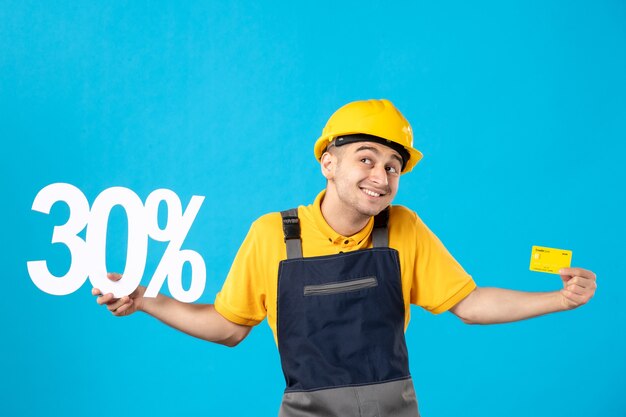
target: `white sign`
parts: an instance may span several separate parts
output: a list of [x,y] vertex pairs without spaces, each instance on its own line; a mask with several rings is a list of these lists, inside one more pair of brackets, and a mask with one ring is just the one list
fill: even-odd
[[[169,242],[146,290],[144,297],[156,297],[167,277],[170,294],[179,301],[192,302],[198,299],[204,291],[206,279],[206,265],[201,255],[191,250],[180,250],[204,200],[204,196],[193,196],[184,212],[179,198],[173,191],[166,189],[155,190],[148,197],[144,205],[139,197],[132,190],[122,187],[108,188],[98,195],[91,208],[84,194],[75,186],[65,183],[54,183],[43,188],[33,200],[32,210],[48,214],[52,206],[58,202],[65,202],[70,210],[69,220],[63,225],[54,227],[51,243],[62,243],[70,250],[71,264],[65,276],[57,277],[49,271],[46,260],[28,261],[27,266],[30,277],[36,286],[44,292],[55,295],[66,295],[72,293],[82,286],[88,277],[93,287],[99,288],[104,294],[110,292],[119,297],[132,293],[141,282],[147,260],[148,237],[161,242]],[[107,228],[110,211],[118,205],[125,209],[128,220],[128,243],[126,263],[122,279],[115,281],[108,280],[105,261]],[[192,273],[190,288],[186,291],[182,285],[182,269],[185,262],[190,262]],[[164,230],[158,226],[158,208],[161,201],[167,205],[168,218]],[[77,235],[87,226],[85,241]]]

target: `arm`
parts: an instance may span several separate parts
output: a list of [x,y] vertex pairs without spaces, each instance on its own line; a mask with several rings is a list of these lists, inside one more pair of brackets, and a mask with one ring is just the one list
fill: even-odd
[[596,277],[593,272],[578,268],[565,268],[560,271],[564,287],[559,291],[534,293],[494,288],[477,288],[464,299],[449,310],[468,324],[489,324],[502,323],[522,320],[550,313],[573,309],[585,304],[593,297],[596,287]]
[[[110,293],[103,295],[99,289],[93,287],[92,294],[98,296],[97,303],[101,305],[106,305],[109,311],[116,316],[125,316],[141,310],[168,325],[192,336],[231,347],[235,346],[239,343],[249,334],[251,327],[237,324],[226,319],[217,312],[212,304],[190,304],[181,302],[161,294],[154,298],[144,298],[145,287],[140,286],[132,294],[117,299]],[[121,274],[108,274],[109,279],[116,280],[121,279]]]

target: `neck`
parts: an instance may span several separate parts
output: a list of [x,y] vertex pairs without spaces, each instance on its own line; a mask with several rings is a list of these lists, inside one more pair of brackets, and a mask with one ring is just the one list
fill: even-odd
[[331,187],[327,187],[326,193],[321,203],[321,211],[325,220],[332,229],[343,236],[351,236],[362,230],[370,220],[370,216],[359,213],[353,210],[348,210],[341,203],[333,189]]

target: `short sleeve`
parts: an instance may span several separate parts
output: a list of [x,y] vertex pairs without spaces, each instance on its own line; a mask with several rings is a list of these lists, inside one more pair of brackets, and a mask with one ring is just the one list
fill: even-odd
[[218,312],[227,319],[238,324],[252,326],[259,324],[266,316],[267,312],[265,302],[267,292],[266,282],[263,278],[263,265],[260,258],[259,249],[260,244],[256,222],[251,227],[237,254],[221,290],[216,296],[215,307]]
[[438,238],[415,213],[411,211],[414,230],[413,236],[406,236],[405,239],[414,239],[414,242],[406,242],[405,246],[412,248],[413,252],[409,257],[410,261],[406,268],[411,270],[406,272],[411,275],[410,303],[423,307],[432,313],[437,314],[447,311],[472,292],[476,287],[475,282],[450,253]]
[[426,225],[415,212],[401,206],[392,206],[389,228],[390,235],[390,246],[397,248],[400,254],[400,265],[404,297],[412,304],[417,305],[432,313],[437,314],[447,311],[472,292],[477,287],[473,279],[454,258],[439,239]]

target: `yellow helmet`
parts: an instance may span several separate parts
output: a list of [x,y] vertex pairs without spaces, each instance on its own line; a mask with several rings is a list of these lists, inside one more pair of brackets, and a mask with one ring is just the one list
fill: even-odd
[[[390,146],[395,149],[400,145],[401,153],[405,159],[402,173],[410,172],[423,156],[421,152],[413,148],[413,136],[410,124],[395,106],[388,100],[383,99],[379,100],[373,100],[357,101],[349,103],[340,108],[331,116],[323,130],[322,134],[315,143],[314,150],[315,157],[319,160],[329,144],[339,137],[358,134],[374,136],[384,140],[379,142]],[[361,142],[369,139],[361,138]],[[355,140],[347,141],[346,144]]]

